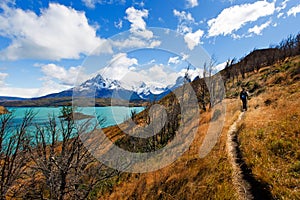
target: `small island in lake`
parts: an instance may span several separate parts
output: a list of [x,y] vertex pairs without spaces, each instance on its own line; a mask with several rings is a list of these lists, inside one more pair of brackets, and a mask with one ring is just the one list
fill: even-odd
[[94,118],[94,116],[88,115],[78,112],[72,112],[74,113],[70,113],[59,116],[59,118],[64,118],[66,120],[71,120],[69,119],[74,120],[80,120],[85,119]]

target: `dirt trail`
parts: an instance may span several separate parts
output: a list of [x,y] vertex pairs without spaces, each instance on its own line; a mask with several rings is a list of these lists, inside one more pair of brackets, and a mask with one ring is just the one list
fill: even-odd
[[247,166],[243,159],[241,149],[240,151],[237,132],[237,125],[241,120],[244,115],[244,112],[241,112],[237,120],[232,124],[227,134],[227,150],[229,159],[231,163],[233,169],[233,173],[232,178],[238,192],[239,199],[244,200],[264,200],[273,199],[271,194],[268,190],[265,184],[262,183],[255,179],[251,171]]

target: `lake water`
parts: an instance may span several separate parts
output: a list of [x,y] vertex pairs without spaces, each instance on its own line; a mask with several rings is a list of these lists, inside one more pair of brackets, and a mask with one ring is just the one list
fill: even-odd
[[[78,108],[77,111],[78,112],[88,115],[97,116],[101,116],[105,118],[106,120],[102,126],[102,127],[106,127],[122,123],[123,122],[130,117],[131,111],[134,110],[138,113],[144,110],[144,107],[126,107],[116,106],[112,106],[110,107],[86,107]],[[53,116],[57,117],[61,115],[60,110],[61,112],[61,107],[34,107],[30,108],[18,107],[8,107],[7,109],[12,112],[13,112],[14,118],[14,123],[16,124],[20,124],[26,112],[27,111],[31,110],[36,114],[34,119],[34,123],[42,124],[48,122],[49,116]]]

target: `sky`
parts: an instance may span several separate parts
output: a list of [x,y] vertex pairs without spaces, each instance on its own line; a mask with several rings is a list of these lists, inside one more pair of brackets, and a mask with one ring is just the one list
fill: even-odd
[[184,74],[183,68],[192,63],[195,68],[191,71],[195,74],[200,74],[203,63],[196,61],[197,55],[208,56],[214,60],[216,70],[222,69],[226,60],[234,58],[238,60],[254,49],[267,48],[272,45],[276,45],[283,39],[299,33],[300,11],[300,4],[298,0],[268,0],[264,1],[242,0],[78,0],[56,0],[52,1],[44,0],[2,0],[0,4],[0,96],[35,97],[68,89],[90,78],[97,73],[101,73],[112,79],[156,82],[161,80],[160,84],[164,86],[174,82],[178,74]]

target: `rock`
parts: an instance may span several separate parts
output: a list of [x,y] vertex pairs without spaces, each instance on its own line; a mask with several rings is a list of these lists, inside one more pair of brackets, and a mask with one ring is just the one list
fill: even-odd
[[6,114],[10,112],[3,106],[0,106],[0,116],[2,114]]

